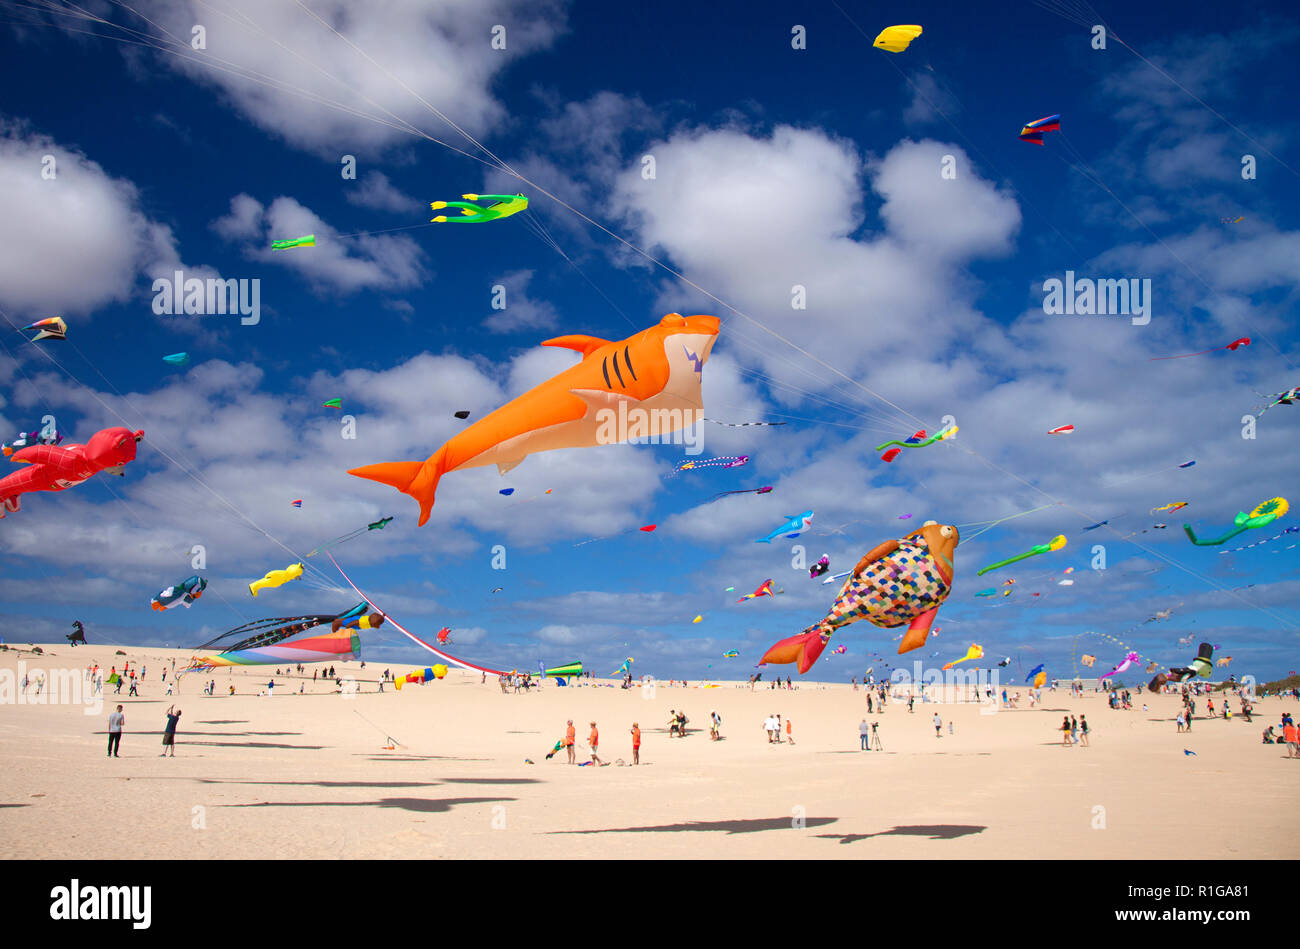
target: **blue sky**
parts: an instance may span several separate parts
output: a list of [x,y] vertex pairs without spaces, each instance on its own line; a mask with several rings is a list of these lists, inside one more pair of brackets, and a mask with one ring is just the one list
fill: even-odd
[[[356,601],[330,566],[252,601],[245,584],[333,537],[391,513],[395,522],[336,550],[352,577],[403,624],[424,634],[451,625],[456,655],[489,665],[530,667],[581,658],[602,674],[634,655],[636,671],[666,677],[747,676],[765,646],[822,618],[834,592],[791,564],[828,553],[838,573],[876,544],[928,519],[961,526],[955,589],[920,660],[956,658],[970,641],[1069,676],[1076,651],[1118,661],[1123,650],[1083,631],[1109,634],[1170,665],[1191,658],[1180,637],[1220,643],[1235,672],[1269,678],[1294,668],[1300,587],[1291,535],[1241,554],[1190,545],[1182,521],[1211,537],[1260,501],[1295,490],[1297,408],[1273,408],[1244,439],[1242,416],[1300,380],[1294,323],[1300,159],[1291,102],[1300,29],[1288,4],[1104,7],[1100,14],[1122,40],[1097,51],[1071,3],[1028,4],[997,16],[955,4],[694,4],[496,3],[401,4],[376,13],[324,0],[307,4],[340,31],[333,34],[296,3],[133,3],[148,23],[113,2],[90,6],[117,28],[1,2],[0,189],[12,211],[0,223],[0,308],[13,324],[65,315],[69,344],[25,344],[13,330],[0,357],[0,429],[8,439],[51,413],[73,442],[115,423],[146,430],[146,440],[123,480],[98,478],[65,493],[32,496],[0,524],[5,639],[49,641],[81,618],[94,642],[194,645],[254,617],[340,610]],[[429,525],[416,529],[414,501],[344,473],[359,464],[425,458],[465,424],[569,365],[576,356],[536,344],[567,332],[622,339],[673,311],[719,315],[723,330],[703,377],[709,418],[787,424],[738,430],[706,425],[703,456],[750,454],[748,467],[671,474],[680,446],[622,446],[537,454],[503,478],[489,467],[446,475]],[[1066,273],[1152,281],[1152,320],[1044,314],[1042,282]],[[154,315],[152,281],[174,273],[260,281],[261,318]],[[427,226],[429,201],[489,190],[529,193],[528,213],[482,226]],[[893,632],[858,624],[836,638],[849,652],[818,664],[815,677],[839,680],[894,660]],[[152,613],[149,596],[187,575],[192,545],[205,546],[210,593],[192,609]],[[952,415],[959,437],[883,464],[873,446]],[[977,579],[976,569],[1062,533],[1067,549]],[[389,632],[365,640],[368,658],[399,664],[424,658]],[[926,32],[898,56],[871,48],[879,29],[919,22]],[[807,508],[816,512],[812,534],[769,546],[752,542]],[[1017,139],[1022,123],[1059,111],[1063,125],[1040,149]],[[1250,348],[1155,363],[1149,358],[1217,347],[1246,335]],[[318,247],[272,253],[269,241],[314,232]],[[735,604],[770,576],[784,595]],[[639,255],[543,193],[543,189],[646,253]],[[765,485],[774,491],[704,503],[717,491]],[[333,396],[356,421],[356,439],[343,439]],[[205,26],[206,50],[183,47],[195,23]],[[1014,576],[1011,597],[974,597]],[[184,349],[194,362],[174,370],[160,357]],[[807,49],[791,49],[793,25],[807,27]],[[1186,500],[1185,511],[1150,516],[1151,507]],[[495,285],[508,288],[505,311],[490,308]],[[506,570],[491,569],[493,546],[506,547]],[[356,180],[341,177],[342,156],[356,157]],[[1256,156],[1257,176],[1242,179],[1242,155]],[[1105,545],[1106,570],[1092,570],[1094,544]],[[490,48],[496,24],[506,26],[506,50]],[[1261,541],[1289,520],[1227,544]],[[793,286],[806,288],[807,309],[791,308]],[[57,177],[41,178],[43,156],[55,156]],[[1041,508],[979,534],[987,522]]]

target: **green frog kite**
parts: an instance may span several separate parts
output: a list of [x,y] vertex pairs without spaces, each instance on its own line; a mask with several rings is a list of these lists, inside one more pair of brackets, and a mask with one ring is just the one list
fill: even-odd
[[[483,194],[463,194],[463,201],[436,201],[431,203],[431,209],[435,211],[450,207],[461,208],[461,217],[436,216],[430,221],[440,223],[480,223],[505,218],[528,208],[528,198],[521,194],[511,195]],[[481,204],[477,202],[492,202],[489,204]]]

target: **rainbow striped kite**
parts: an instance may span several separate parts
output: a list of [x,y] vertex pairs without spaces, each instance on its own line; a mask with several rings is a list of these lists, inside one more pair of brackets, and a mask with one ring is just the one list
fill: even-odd
[[232,650],[213,655],[193,658],[185,671],[208,671],[223,666],[282,664],[347,661],[360,658],[360,637],[354,629],[343,628],[337,631],[286,641],[267,646]]
[[1036,120],[1023,126],[1019,136],[1021,140],[1042,146],[1045,144],[1043,140],[1043,132],[1060,130],[1060,115],[1056,114]]

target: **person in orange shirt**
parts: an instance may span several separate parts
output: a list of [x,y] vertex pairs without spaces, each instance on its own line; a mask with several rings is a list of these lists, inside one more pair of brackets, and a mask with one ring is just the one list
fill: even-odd
[[791,720],[787,718],[785,722],[786,739],[790,745],[795,745],[792,735],[792,727]]
[[1293,724],[1286,724],[1283,729],[1284,740],[1287,745],[1287,758],[1300,757],[1300,737],[1297,732],[1297,727]]
[[590,724],[591,730],[589,736],[588,742],[591,752],[592,764],[599,766],[604,764],[599,758],[598,753],[599,735],[596,722],[592,721]]
[[572,720],[568,720],[567,725],[564,742],[566,747],[567,757],[567,763],[571,764],[576,763],[575,756],[575,749],[576,731]]
[[638,723],[634,722],[631,731],[632,737],[633,765],[639,764],[639,750],[641,743],[641,733]]

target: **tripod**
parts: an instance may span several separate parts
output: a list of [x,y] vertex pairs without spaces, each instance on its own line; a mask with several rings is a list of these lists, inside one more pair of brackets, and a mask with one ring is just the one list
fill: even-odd
[[883,745],[878,733],[877,727],[873,724],[871,732],[871,737],[869,745],[869,750],[884,751]]

